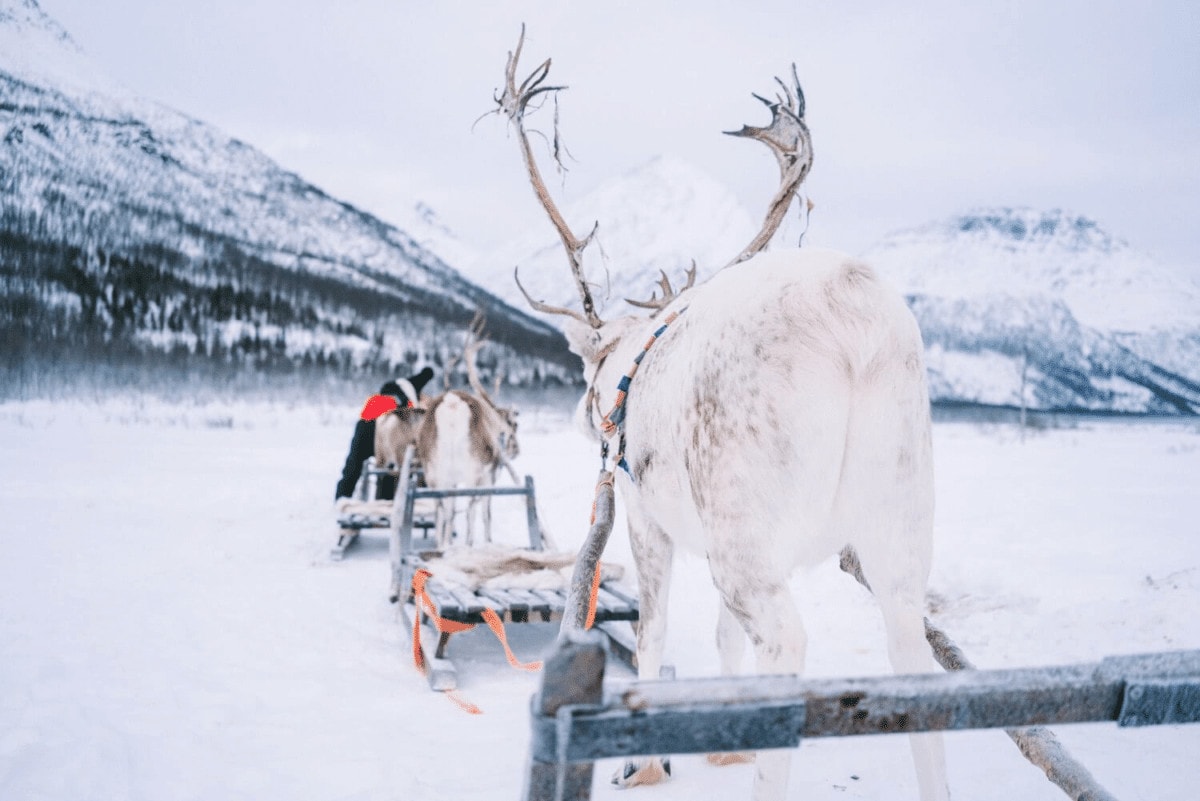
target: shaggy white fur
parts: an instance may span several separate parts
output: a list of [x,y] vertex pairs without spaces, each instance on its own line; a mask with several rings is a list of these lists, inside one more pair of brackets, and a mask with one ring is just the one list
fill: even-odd
[[[566,552],[554,552],[512,548],[499,545],[486,545],[478,547],[454,546],[443,552],[441,556],[427,559],[424,565],[439,582],[460,586],[473,590],[483,587],[502,589],[565,589],[569,584],[577,554]],[[621,580],[625,569],[619,564],[601,563],[601,580]]]

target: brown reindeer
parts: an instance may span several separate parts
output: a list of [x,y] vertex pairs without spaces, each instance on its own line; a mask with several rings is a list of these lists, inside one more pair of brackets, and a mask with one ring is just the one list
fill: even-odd
[[[482,315],[477,314],[471,326],[463,353],[469,383],[474,391],[449,390],[430,400],[416,439],[416,453],[423,467],[426,485],[431,488],[450,489],[458,487],[476,488],[494,485],[499,468],[504,465],[516,482],[516,474],[510,462],[519,453],[516,410],[498,406],[479,380],[476,362],[478,352],[484,344]],[[476,496],[468,502],[466,544],[474,544],[475,509],[482,508],[485,542],[492,541],[490,498]],[[455,507],[454,498],[440,499],[437,532],[439,547],[444,550],[450,543]]]

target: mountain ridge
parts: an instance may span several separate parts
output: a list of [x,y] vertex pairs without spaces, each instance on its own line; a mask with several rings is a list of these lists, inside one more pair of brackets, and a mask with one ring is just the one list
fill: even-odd
[[1104,230],[1092,219],[1060,209],[1041,212],[1021,206],[978,209],[891,233],[862,255],[905,294],[925,337],[932,398],[937,401],[1055,410],[1194,415],[1200,412],[1200,286],[1184,273],[1162,265]]
[[[417,204],[402,229],[336,198],[243,142],[183,113],[139,97],[106,77],[34,0],[0,0],[0,339],[0,369],[22,372],[115,358],[281,371],[304,369],[352,377],[452,364],[474,311],[484,309],[495,346],[480,354],[484,377],[501,372],[517,383],[579,382],[579,365],[550,319],[530,315],[511,275],[516,266],[532,296],[573,309],[577,301],[557,235],[544,219],[532,220],[524,236],[481,253],[454,238],[429,207]],[[905,294],[925,337],[932,398],[939,403],[1149,414],[1197,414],[1200,403],[1200,283],[1147,257],[1082,214],[1015,207],[985,207],[893,232],[861,255]],[[578,234],[601,226],[584,262],[602,315],[627,314],[624,297],[648,297],[663,270],[677,287],[694,259],[701,283],[740,250],[759,227],[731,193],[700,169],[672,156],[660,156],[602,184],[562,209]]]
[[[111,343],[110,352],[152,351],[243,366],[337,365],[342,372],[392,372],[424,363],[450,364],[476,309],[486,313],[493,353],[480,358],[484,374],[496,369],[515,381],[577,381],[578,364],[555,329],[476,285],[405,232],[307,182],[247,144],[189,116],[115,88],[103,79],[71,81],[69,73],[85,59],[66,33],[56,38],[54,24],[32,0],[0,5],[0,40],[32,43],[32,55],[15,50],[0,55],[0,230],[1,334],[18,345],[10,362],[46,362],[46,329],[53,332],[59,356],[77,346]],[[224,296],[245,300],[226,309]],[[24,63],[41,56],[41,70]]]

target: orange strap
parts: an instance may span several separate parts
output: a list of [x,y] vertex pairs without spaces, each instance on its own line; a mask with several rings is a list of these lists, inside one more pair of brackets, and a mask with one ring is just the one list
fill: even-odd
[[418,607],[423,606],[427,615],[433,622],[439,633],[457,633],[474,628],[474,624],[463,623],[443,618],[437,615],[436,609],[425,588],[428,579],[432,577],[432,573],[427,568],[420,568],[415,572],[412,584],[414,595],[418,600]]
[[601,580],[601,566],[598,561],[595,571],[590,592],[587,618],[585,624],[585,629],[591,629],[594,625],[597,606],[598,596]]
[[[426,583],[433,574],[425,568],[419,568],[414,575],[412,584],[416,608],[414,618],[412,638],[414,665],[423,675],[428,673],[421,646],[420,622],[422,607],[439,633],[450,634],[473,629],[475,625],[451,620],[438,616],[434,605],[426,590]],[[509,663],[515,668],[530,671],[540,670],[543,666],[541,661],[522,663],[516,658],[508,644],[503,624],[498,614],[491,607],[485,607],[482,614],[487,625],[499,640],[505,652]],[[481,714],[482,710],[453,691],[444,692],[451,701],[470,714]]]
[[515,668],[528,671],[536,671],[542,669],[542,661],[523,663],[517,660],[508,643],[502,621],[496,612],[491,607],[485,607],[482,614],[488,626],[499,640],[506,654],[509,664]]
[[[433,575],[427,570],[422,568],[417,571],[413,579],[413,589],[417,607],[415,611],[412,637],[414,662],[418,670],[425,676],[428,672],[428,667],[425,663],[421,646],[420,633],[421,607],[424,606],[427,614],[439,632],[444,633],[460,632],[475,627],[470,624],[464,624],[437,616],[435,608],[425,589],[426,582]],[[454,690],[450,690],[443,693],[450,701],[469,714],[482,714],[482,710]]]

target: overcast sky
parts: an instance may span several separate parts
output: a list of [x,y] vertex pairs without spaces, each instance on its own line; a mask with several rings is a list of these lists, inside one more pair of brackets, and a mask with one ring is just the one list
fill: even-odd
[[947,0],[892,2],[662,2],[631,0],[591,2],[340,0],[39,0],[112,75],[138,92],[223,128],[334,195],[392,221],[417,198],[426,201],[462,239],[480,246],[502,241],[527,226],[548,225],[531,197],[514,143],[498,117],[474,120],[489,110],[522,21],[529,25],[524,70],[552,55],[552,81],[570,86],[560,99],[561,130],[575,160],[561,190],[572,197],[663,152],[687,158],[730,186],[753,214],[762,210],[777,184],[775,164],[763,146],[719,134],[769,117],[749,92],[767,93],[795,61],[807,98],[816,158],[806,190],[816,204],[808,241],[857,253],[887,232],[980,206],[1016,205],[1081,212],[1138,248],[1200,273],[1200,4],[1192,0],[1017,0],[987,4]]

